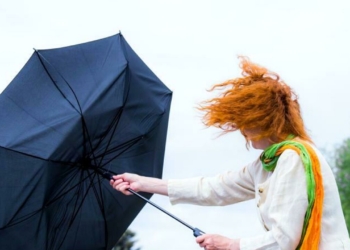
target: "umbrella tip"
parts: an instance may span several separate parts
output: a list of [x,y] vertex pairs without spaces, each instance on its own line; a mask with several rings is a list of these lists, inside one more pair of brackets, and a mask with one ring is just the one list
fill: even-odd
[[122,35],[121,29],[120,31],[119,29],[119,34]]

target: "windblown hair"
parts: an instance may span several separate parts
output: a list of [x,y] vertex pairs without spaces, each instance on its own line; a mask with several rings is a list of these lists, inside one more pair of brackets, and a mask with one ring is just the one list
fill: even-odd
[[300,107],[298,101],[298,97],[290,87],[282,81],[276,73],[272,72],[265,68],[253,63],[246,57],[239,57],[242,71],[242,77],[229,80],[219,84],[214,85],[210,91],[217,89],[225,90],[219,97],[208,100],[204,102],[199,106],[199,110],[204,111],[203,123],[207,126],[214,126],[223,129],[224,133],[239,130],[245,136],[248,144],[248,140],[244,133],[244,129],[259,129],[259,135],[253,139],[270,138],[273,143],[285,140],[288,135],[292,134],[304,140],[311,142],[311,139],[305,129],[303,120],[301,116]]

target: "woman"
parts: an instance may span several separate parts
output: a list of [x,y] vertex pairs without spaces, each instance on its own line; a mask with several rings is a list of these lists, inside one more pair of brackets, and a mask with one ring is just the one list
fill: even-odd
[[236,239],[232,239],[213,234],[205,234],[195,238],[198,244],[208,250],[215,249],[315,249],[333,250],[338,249],[350,249],[350,242],[341,206],[336,183],[330,167],[323,157],[313,144],[305,129],[296,95],[289,86],[279,79],[278,75],[241,57],[242,77],[230,80],[214,86],[212,90],[218,88],[224,90],[221,96],[205,102],[199,109],[205,112],[204,119],[205,126],[213,126],[221,128],[225,132],[229,132],[239,130],[246,139],[247,145],[263,151],[259,159],[247,165],[238,172],[228,172],[214,177],[206,178],[201,177],[181,180],[164,180],[136,175],[127,173],[115,176],[110,183],[115,189],[127,195],[131,195],[128,188],[138,191],[168,195],[172,204],[187,203],[202,205],[227,205],[255,198],[265,232],[257,237]]

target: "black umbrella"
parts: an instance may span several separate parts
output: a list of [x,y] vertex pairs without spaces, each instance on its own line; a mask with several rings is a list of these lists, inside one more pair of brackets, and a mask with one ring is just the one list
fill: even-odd
[[[138,196],[127,197],[112,189],[107,181],[102,179],[116,173],[131,172],[161,178],[162,172],[168,120],[172,93],[139,58],[126,42],[122,35],[118,34],[107,38],[63,48],[35,51],[23,68],[0,96],[0,249],[45,249],[50,250],[61,249],[84,250],[111,249],[145,204]],[[151,194],[142,194],[149,199]]]

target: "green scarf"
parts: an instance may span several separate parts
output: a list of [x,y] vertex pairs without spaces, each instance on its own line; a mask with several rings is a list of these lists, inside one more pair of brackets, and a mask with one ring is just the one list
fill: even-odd
[[[297,249],[302,247],[313,210],[315,201],[317,184],[316,184],[314,172],[313,167],[317,167],[320,169],[319,163],[316,154],[310,146],[304,143],[292,140],[291,141],[289,136],[286,141],[274,144],[270,146],[264,150],[260,157],[264,170],[272,172],[275,168],[277,164],[279,158],[283,151],[287,149],[291,149],[296,151],[300,156],[303,164],[305,168],[307,189],[308,201],[308,205],[304,220],[301,240]],[[323,186],[322,188],[322,202],[323,200]],[[321,187],[322,185],[322,177],[321,179]],[[322,203],[321,205],[321,213],[322,211]],[[315,230],[314,226],[311,227]],[[282,167],[288,167],[287,165]]]

